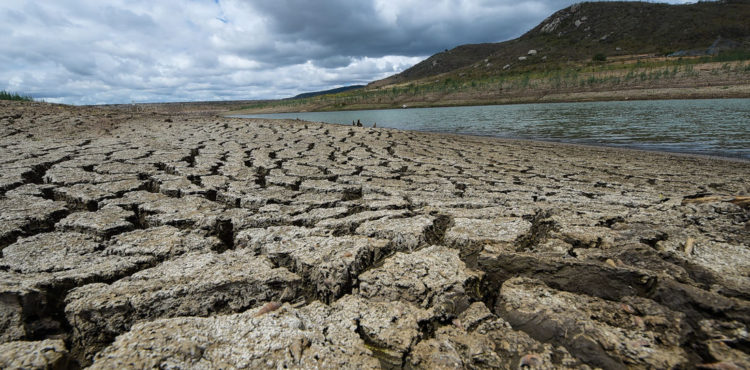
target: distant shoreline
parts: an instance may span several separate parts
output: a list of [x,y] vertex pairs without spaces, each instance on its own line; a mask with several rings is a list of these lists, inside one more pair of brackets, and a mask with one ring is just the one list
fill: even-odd
[[750,85],[736,85],[732,86],[714,86],[661,88],[573,92],[544,93],[510,96],[502,98],[467,100],[449,100],[429,102],[409,102],[401,105],[395,104],[354,104],[336,109],[289,109],[289,107],[278,106],[232,110],[224,115],[257,114],[268,113],[292,113],[363,110],[374,109],[395,109],[402,108],[405,104],[407,108],[420,108],[495,105],[547,103],[567,103],[605,101],[656,100],[709,99],[723,99],[750,98]]

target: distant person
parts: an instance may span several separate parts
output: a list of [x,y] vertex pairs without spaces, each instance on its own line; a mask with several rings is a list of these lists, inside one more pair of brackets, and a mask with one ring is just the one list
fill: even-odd
[[359,127],[363,127],[363,126],[359,119],[357,121],[357,126]]

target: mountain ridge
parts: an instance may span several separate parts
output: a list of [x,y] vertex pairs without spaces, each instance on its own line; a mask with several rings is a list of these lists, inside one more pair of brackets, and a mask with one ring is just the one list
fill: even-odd
[[750,0],[728,0],[724,1],[676,5],[640,2],[585,2],[575,4],[554,13],[539,24],[518,38],[497,43],[465,44],[434,55],[398,74],[370,83],[368,87],[373,88],[394,84],[404,83],[456,71],[480,64],[502,71],[520,66],[525,67],[585,60],[589,60],[596,54],[613,57],[635,54],[667,54],[682,51],[706,50],[718,40],[726,40],[737,49],[750,49]]
[[289,99],[296,99],[313,97],[322,95],[339,93],[357,89],[365,87],[367,85],[350,85],[341,87],[319,91],[315,91],[311,92],[301,93]]
[[750,0],[724,0],[717,2],[704,2],[676,5],[640,2],[583,2],[559,10],[518,38],[496,43],[465,44],[437,53],[398,74],[373,82],[360,89],[305,98],[256,103],[239,110],[246,112],[265,112],[318,111],[554,102],[646,99],[750,98],[750,21]]

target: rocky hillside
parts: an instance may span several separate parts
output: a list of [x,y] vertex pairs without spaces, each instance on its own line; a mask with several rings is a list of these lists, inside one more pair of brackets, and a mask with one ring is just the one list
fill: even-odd
[[688,55],[717,53],[728,50],[750,50],[750,0],[729,0],[682,5],[675,5],[633,2],[602,2],[580,3],[556,12],[537,26],[519,38],[499,43],[463,45],[434,55],[400,74],[372,83],[371,87],[407,82],[446,73],[479,66],[498,72],[520,66],[545,68],[554,65],[577,61],[590,60],[596,53],[608,57],[641,54],[660,54],[667,55],[678,52]]

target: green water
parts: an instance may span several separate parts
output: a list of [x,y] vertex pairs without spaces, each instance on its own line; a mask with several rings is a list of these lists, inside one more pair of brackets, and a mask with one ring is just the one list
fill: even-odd
[[297,118],[308,121],[348,124],[359,119],[364,125],[410,130],[553,141],[721,156],[750,160],[750,99],[712,99],[708,100],[663,100],[509,105],[350,111],[268,114],[237,116],[251,118]]

